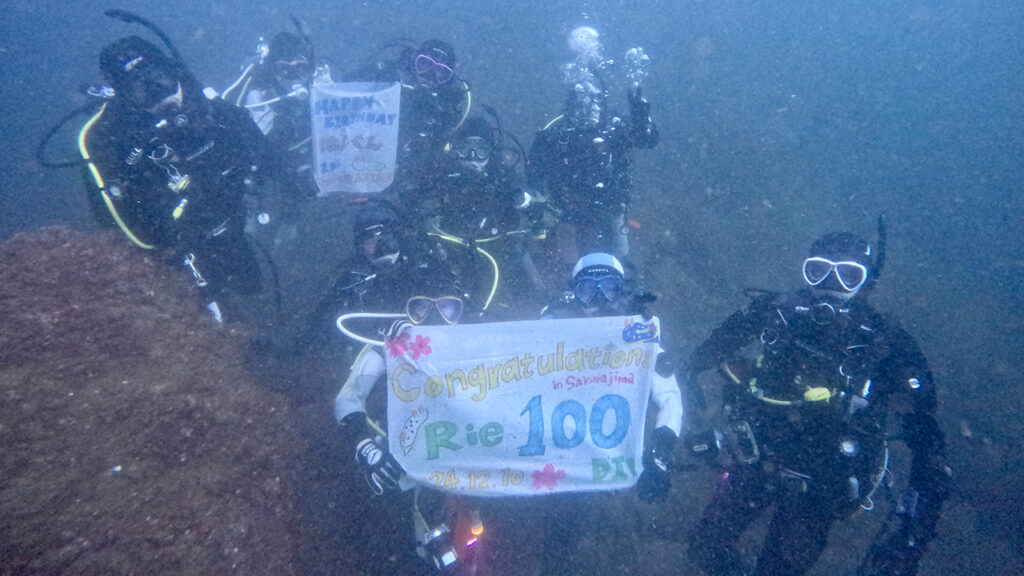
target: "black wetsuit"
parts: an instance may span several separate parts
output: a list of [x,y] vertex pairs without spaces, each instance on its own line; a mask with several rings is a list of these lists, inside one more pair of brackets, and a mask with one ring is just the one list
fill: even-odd
[[265,167],[266,171],[272,173],[282,186],[281,195],[285,203],[285,211],[289,213],[297,202],[316,195],[318,190],[313,171],[312,129],[308,96],[304,98],[286,96],[291,92],[278,86],[271,73],[265,70],[257,70],[254,74],[252,83],[238,99],[239,105],[251,105],[279,98],[276,102],[248,110],[265,134],[272,164]]
[[522,188],[512,167],[501,165],[491,169],[501,161],[495,153],[484,172],[480,173],[465,169],[450,153],[442,159],[446,162],[425,178],[422,193],[421,215],[427,218],[429,232],[456,238],[481,250],[454,250],[459,267],[477,280],[477,288],[489,294],[497,265],[499,282],[489,311],[506,311],[502,319],[523,318],[523,306],[533,307],[540,303],[532,299],[542,284],[527,251],[537,240],[530,220],[515,205],[522,197]]
[[398,145],[395,182],[392,186],[392,199],[410,209],[418,211],[422,200],[418,194],[423,177],[435,169],[448,139],[468,112],[470,89],[468,83],[454,75],[447,83],[429,87],[422,85],[407,64],[412,62],[414,52],[410,49],[405,51],[395,60],[378,62],[355,72],[347,79],[353,81],[384,82],[400,82],[402,86]]
[[658,132],[652,120],[646,116],[642,118],[611,118],[598,126],[571,122],[563,117],[538,133],[531,146],[527,180],[531,188],[542,191],[563,212],[561,221],[574,227],[578,253],[605,252],[621,257],[628,251],[623,229],[625,212],[629,206],[632,186],[629,168],[633,148],[652,148],[658,141]]
[[484,172],[478,173],[466,169],[455,159],[445,155],[442,163],[424,177],[423,193],[426,216],[438,218],[440,227],[445,231],[462,238],[486,239],[518,230],[521,224],[520,212],[516,210],[515,203],[523,192],[512,170],[503,166],[492,169],[491,164],[498,164],[499,159],[493,159]]
[[[86,145],[119,217],[127,228],[143,242],[169,251],[180,263],[191,254],[193,265],[214,295],[224,287],[240,293],[256,293],[261,287],[258,262],[244,235],[246,209],[243,197],[260,175],[257,168],[265,157],[263,136],[245,111],[220,100],[208,100],[200,94],[186,93],[185,108],[161,116],[138,110],[119,97],[112,99],[86,135]],[[94,185],[90,193],[95,198],[101,198]]]
[[[468,291],[459,280],[458,269],[443,255],[418,241],[407,238],[401,243],[405,247],[393,264],[375,264],[360,253],[355,253],[342,263],[331,288],[320,301],[310,325],[317,333],[310,342],[317,340],[344,347],[343,361],[350,361],[363,345],[344,336],[337,328],[335,323],[339,315],[355,312],[405,313],[408,299],[415,296],[437,297],[444,295],[464,296]],[[354,320],[345,325],[356,333],[371,338],[378,338],[377,329],[388,326],[393,321],[369,320]]]
[[[802,574],[809,570],[825,547],[832,523],[869,502],[871,491],[887,463],[886,417],[895,411],[901,421],[904,439],[913,454],[910,487],[921,495],[917,521],[918,546],[901,557],[904,573],[911,573],[932,536],[946,492],[942,460],[945,442],[934,417],[936,406],[935,386],[924,355],[911,337],[899,326],[886,320],[863,301],[826,305],[807,290],[781,297],[764,296],[730,317],[695,351],[688,364],[694,375],[719,366],[729,378],[723,393],[722,417],[716,425],[723,448],[720,460],[726,472],[692,537],[690,552],[710,574],[745,574],[733,546],[745,529],[771,504],[777,505],[755,574]],[[747,357],[736,355],[747,348]]]

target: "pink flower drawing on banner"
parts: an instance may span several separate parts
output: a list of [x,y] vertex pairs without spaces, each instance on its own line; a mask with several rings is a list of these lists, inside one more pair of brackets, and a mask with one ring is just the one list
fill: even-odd
[[541,470],[536,470],[532,472],[533,483],[532,483],[533,489],[538,490],[545,486],[549,491],[553,491],[557,486],[560,480],[565,478],[566,474],[564,470],[556,470],[552,464],[548,464]]
[[392,358],[402,356],[407,350],[407,342],[409,338],[408,332],[403,332],[395,338],[391,339],[385,341],[385,347]]
[[429,355],[432,351],[430,345],[430,338],[421,335],[417,335],[414,342],[408,346],[414,359],[417,359],[423,356]]

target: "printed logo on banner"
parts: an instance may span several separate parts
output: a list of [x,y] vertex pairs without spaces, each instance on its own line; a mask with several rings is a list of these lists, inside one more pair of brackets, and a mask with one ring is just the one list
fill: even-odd
[[657,321],[623,317],[451,326],[416,326],[387,341],[389,441],[393,452],[412,480],[444,490],[481,496],[525,495],[574,491],[613,490],[633,485],[642,470],[643,433],[658,338]]
[[627,319],[625,322],[625,327],[622,333],[623,340],[630,343],[646,341],[655,342],[659,342],[660,338],[657,325],[655,321],[643,322]]

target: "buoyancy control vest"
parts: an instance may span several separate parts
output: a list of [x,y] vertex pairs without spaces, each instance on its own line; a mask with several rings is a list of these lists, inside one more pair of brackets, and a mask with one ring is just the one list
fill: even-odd
[[802,489],[823,488],[853,507],[859,505],[869,509],[871,496],[886,474],[888,454],[881,406],[873,404],[872,386],[879,372],[878,366],[888,355],[882,318],[870,310],[817,300],[809,290],[778,298],[769,309],[753,357],[732,358],[721,366],[722,373],[734,386],[727,387],[724,398],[727,423],[723,428],[731,442],[741,447],[741,461],[766,463],[802,483]]

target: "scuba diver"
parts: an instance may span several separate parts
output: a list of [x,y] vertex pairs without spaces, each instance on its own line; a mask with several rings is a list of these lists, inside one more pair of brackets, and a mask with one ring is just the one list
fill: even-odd
[[[355,215],[353,227],[353,252],[340,266],[332,287],[321,300],[309,325],[319,334],[331,334],[329,339],[333,345],[340,335],[334,323],[338,316],[349,312],[387,312],[401,309],[409,298],[423,293],[463,286],[457,270],[448,259],[449,255],[430,245],[429,239],[420,234],[409,216],[385,200],[372,198],[364,204]],[[353,341],[345,337],[346,357],[351,360],[355,353]],[[363,327],[368,323],[355,320],[352,327],[359,333],[373,332]],[[469,301],[470,295],[461,289],[459,295]]]
[[393,186],[399,203],[406,206],[419,206],[420,199],[416,196],[422,176],[432,170],[450,136],[469,114],[471,106],[471,93],[468,83],[455,74],[456,62],[454,49],[443,40],[430,39],[416,47],[404,46],[396,59],[385,61],[380,59],[348,76],[347,81],[400,82],[402,87],[396,181]]
[[[575,540],[592,532],[588,519],[606,513],[608,500],[617,496],[606,492],[569,493],[522,499],[489,500],[443,494],[433,489],[417,486],[411,492],[417,551],[437,569],[450,573],[479,553],[474,540],[463,540],[460,528],[468,517],[479,528],[474,534],[482,534],[481,511],[510,515],[516,519],[537,523],[544,528],[530,533],[541,538],[545,553],[532,555],[545,564],[546,573],[566,575],[565,564],[587,559],[573,553]],[[335,416],[340,424],[348,446],[367,483],[373,492],[393,498],[409,498],[404,470],[389,450],[383,433],[366,419],[372,391],[385,381],[387,362],[384,342],[372,342],[355,334],[347,327],[360,317],[397,316],[393,314],[354,314],[340,317],[337,325],[348,336],[368,344],[359,355],[335,401]],[[644,468],[637,485],[637,495],[649,502],[665,500],[670,486],[672,454],[682,423],[682,409],[679,390],[672,375],[664,376],[659,371],[649,396],[657,408],[655,427],[644,456]],[[455,324],[467,316],[462,299],[443,291],[433,291],[438,297],[415,297],[407,300],[405,317],[385,333],[390,345],[408,324]],[[578,284],[593,279],[611,295],[613,288],[603,280],[611,275],[623,281],[622,268],[612,256],[596,253],[584,258],[576,275]],[[611,315],[622,315],[621,308],[588,306],[595,316],[602,310]],[[462,513],[467,506],[474,507],[467,513]]]
[[488,109],[489,117],[469,117],[452,136],[445,148],[439,167],[425,175],[421,187],[421,208],[429,234],[471,247],[462,253],[469,259],[461,265],[468,269],[475,269],[478,276],[490,276],[493,269],[501,278],[498,300],[500,307],[510,311],[535,302],[524,302],[522,297],[538,293],[544,284],[532,261],[533,245],[545,237],[542,218],[545,212],[545,204],[533,197],[524,189],[516,167],[522,157],[521,150],[506,147],[502,130],[493,111]]
[[[439,572],[451,574],[475,562],[475,536],[465,547],[455,542],[457,515],[462,515],[453,496],[410,483],[405,480],[405,471],[389,451],[384,432],[367,414],[374,412],[371,394],[387,381],[385,342],[367,339],[354,331],[354,322],[343,315],[337,319],[338,329],[354,340],[365,344],[352,364],[343,386],[335,398],[334,413],[341,430],[344,443],[373,493],[395,499],[412,506],[415,549],[417,555]],[[457,324],[467,317],[465,296],[457,285],[432,290],[421,284],[419,294],[435,294],[439,296],[413,296],[404,303],[405,314],[381,313],[355,313],[355,320],[389,319],[394,321],[388,330],[380,332],[386,341],[395,337],[412,325]],[[473,527],[479,525],[479,512],[471,511]],[[443,284],[444,276],[438,276],[439,284]]]
[[460,237],[486,238],[518,230],[520,226],[520,212],[517,208],[524,203],[523,194],[515,169],[519,157],[503,147],[503,135],[494,121],[475,116],[470,118],[452,135],[440,158],[442,165],[424,176],[422,192],[426,218],[437,218],[438,226]]
[[249,64],[238,79],[220,95],[221,98],[247,110],[266,137],[275,166],[270,167],[282,187],[281,194],[283,204],[278,210],[282,219],[289,220],[301,200],[316,196],[318,189],[313,172],[312,130],[309,105],[310,89],[315,64],[312,42],[297,20],[292,17],[296,32],[281,31],[267,43],[261,38],[257,48],[258,60]]
[[[590,253],[582,257],[574,266],[570,288],[558,302],[542,309],[541,319],[553,319],[640,315],[646,320],[653,318],[647,307],[656,299],[653,294],[635,289],[628,280],[623,266],[618,259],[608,253]],[[647,502],[664,500],[671,485],[669,470],[674,460],[673,456],[674,448],[682,428],[683,410],[680,389],[676,382],[675,368],[668,355],[661,350],[656,360],[656,374],[652,391],[652,400],[658,408],[657,420],[645,462],[645,469],[638,482],[638,494]]]
[[[556,319],[639,315],[660,325],[649,312],[648,305],[654,301],[654,295],[636,289],[627,278],[625,269],[618,259],[608,253],[591,253],[581,257],[574,267],[569,289],[560,300],[542,310],[541,319]],[[683,424],[683,403],[670,356],[659,347],[650,399],[657,411],[653,429],[647,440],[642,474],[638,480],[636,491],[638,497],[648,503],[665,502],[671,486],[671,476],[675,468],[675,450]],[[613,494],[593,494],[569,494],[557,497],[562,502],[545,503],[545,507],[558,511],[544,513],[544,543],[554,551],[578,549],[577,540],[587,533],[591,524],[603,522],[578,511],[587,509],[589,515],[600,514]],[[543,574],[564,574],[577,572],[572,555],[554,553],[545,555]]]
[[937,391],[925,357],[910,335],[874,310],[866,300],[884,264],[884,219],[879,219],[880,253],[860,237],[849,233],[828,233],[814,242],[803,264],[804,288],[788,295],[759,293],[750,304],[724,321],[691,355],[689,384],[696,387],[696,375],[717,367],[725,379],[721,413],[711,435],[695,445],[693,451],[716,455],[723,469],[713,497],[691,537],[690,554],[709,574],[749,574],[734,546],[744,530],[772,504],[777,505],[754,574],[805,574],[824,550],[832,523],[853,512],[873,509],[877,487],[891,483],[887,415],[893,411],[902,425],[902,439],[913,454],[908,488],[860,570],[860,574],[913,574],[935,533],[935,527],[951,485],[951,471],[945,463],[945,441],[935,417]]
[[[82,129],[79,140],[93,207],[104,206],[111,219],[133,243],[143,248],[159,250],[187,268],[215,320],[222,320],[220,301],[230,292],[246,295],[258,293],[262,287],[258,261],[244,234],[246,210],[244,198],[261,176],[258,169],[266,153],[260,131],[244,111],[219,100],[209,100],[166,36],[149,22],[128,13],[111,10],[107,15],[146,26],[161,38],[171,55],[136,35],[120,39],[103,48],[99,65],[114,92]],[[95,208],[96,214],[102,214],[105,208]]]
[[619,117],[607,108],[609,93],[607,71],[612,62],[602,56],[597,31],[588,27],[579,27],[570,34],[570,46],[576,54],[576,59],[565,66],[565,79],[570,88],[564,113],[553,120],[537,134],[530,150],[527,181],[531,188],[539,191],[551,200],[562,212],[563,229],[559,241],[564,247],[561,259],[567,263],[588,252],[601,251],[621,257],[628,255],[628,233],[626,215],[630,201],[631,179],[629,170],[632,149],[651,148],[659,141],[659,131],[650,116],[650,104],[644,97],[641,85],[649,60],[639,47],[626,54],[632,84],[627,93],[630,109],[629,118]]

